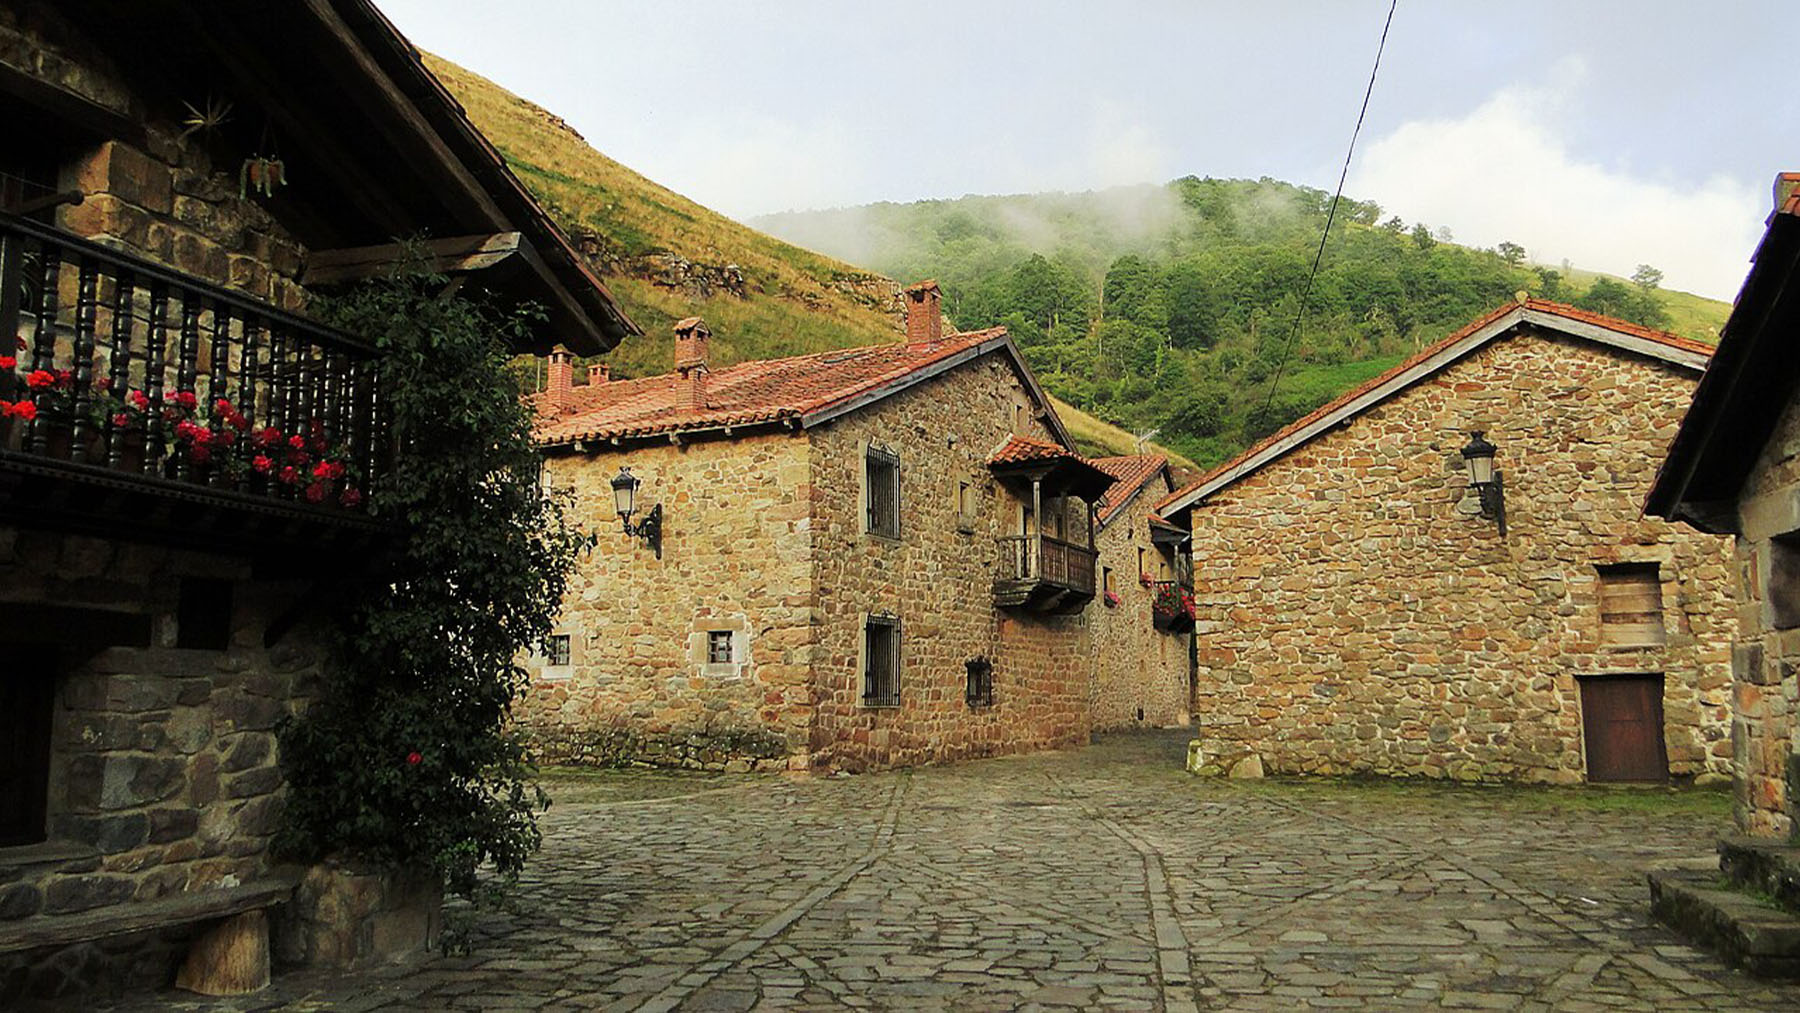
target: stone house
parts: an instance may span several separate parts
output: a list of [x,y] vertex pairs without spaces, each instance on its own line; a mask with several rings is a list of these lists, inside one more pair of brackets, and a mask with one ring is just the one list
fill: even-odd
[[1733,746],[1727,732],[1730,645],[1735,624],[1728,588],[1729,546],[1722,540],[1640,514],[1639,503],[1712,350],[1702,344],[1550,302],[1528,300],[1504,306],[1274,434],[1158,505],[1162,515],[1190,530],[1196,600],[1195,766],[1210,772],[1243,763],[1275,773],[1342,773],[1535,781],[1721,779],[1729,772]]
[[[430,234],[419,255],[503,303],[531,299],[550,316],[528,352],[558,343],[599,353],[633,329],[589,270],[397,34],[365,0],[238,6],[0,1],[0,118],[12,137],[0,154],[0,504],[0,900],[0,1006],[19,996],[63,996],[96,984],[166,986],[189,941],[223,933],[266,954],[266,910],[321,912],[331,875],[279,867],[269,853],[284,794],[274,726],[303,705],[327,655],[313,606],[395,531],[366,511],[361,488],[393,460],[369,336],[338,332],[306,316],[311,295],[391,267],[403,254],[394,237]],[[436,915],[360,894],[377,908],[343,912],[342,937],[288,933],[275,939],[284,956],[345,964],[368,958],[373,943],[420,947]],[[250,457],[266,430],[302,441],[307,465],[335,465],[321,478],[258,472]]]
[[[1004,329],[943,334],[935,284],[907,289],[907,338],[891,344],[711,368],[705,324],[692,318],[678,324],[674,374],[614,381],[597,365],[584,385],[574,384],[568,355],[554,355],[539,405],[546,483],[573,491],[580,515],[600,532],[599,544],[572,581],[559,631],[529,666],[534,683],[515,713],[547,759],[707,766],[872,769],[1085,743],[1093,726],[1095,686],[1164,720],[1172,687],[1146,698],[1094,679],[1091,664],[1146,668],[1135,656],[1095,655],[1107,617],[1150,625],[1135,567],[1094,546],[1102,530],[1149,532],[1147,510],[1167,475],[1160,462],[1136,461],[1132,491],[1104,513],[1114,475],[1080,455]],[[637,481],[631,524],[657,529],[658,547],[622,533],[614,494],[626,495]],[[1125,582],[1129,611],[1095,607],[1103,579]],[[1171,636],[1145,636],[1128,645],[1154,647],[1156,658],[1186,656]]]
[[1186,725],[1190,717],[1190,661],[1193,586],[1185,547],[1187,533],[1158,516],[1153,507],[1174,490],[1174,479],[1166,458],[1153,453],[1093,459],[1093,463],[1116,480],[1101,501],[1098,514],[1101,605],[1091,616],[1093,651],[1088,705],[1095,730]]
[[1800,357],[1795,356],[1794,337],[1800,330],[1800,297],[1793,282],[1800,276],[1800,173],[1785,173],[1776,179],[1775,208],[1709,368],[1699,384],[1646,501],[1646,513],[1681,521],[1703,531],[1735,536],[1734,578],[1738,635],[1732,657],[1732,735],[1736,765],[1736,820],[1741,831],[1758,838],[1791,838],[1800,833],[1800,623]]

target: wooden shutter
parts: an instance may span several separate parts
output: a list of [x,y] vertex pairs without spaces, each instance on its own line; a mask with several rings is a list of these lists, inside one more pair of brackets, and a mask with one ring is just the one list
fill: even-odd
[[1666,631],[1663,618],[1660,578],[1657,563],[1608,566],[1599,569],[1599,603],[1602,644],[1612,646],[1654,646],[1666,643]]

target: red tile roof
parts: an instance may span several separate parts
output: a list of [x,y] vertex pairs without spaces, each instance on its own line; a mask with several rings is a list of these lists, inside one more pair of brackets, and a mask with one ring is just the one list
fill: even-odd
[[1243,452],[1162,499],[1157,505],[1160,511],[1193,491],[1232,471],[1270,447],[1431,359],[1445,349],[1482,330],[1521,308],[1593,325],[1667,346],[1675,350],[1711,357],[1713,346],[1687,338],[1557,302],[1532,298],[1522,302],[1511,302],[1500,306],[1379,375],[1342,394],[1248,448]]
[[1067,460],[1088,463],[1080,455],[1060,445],[1019,436],[1013,435],[988,458],[988,465],[1024,463],[1034,461]]
[[1165,456],[1154,454],[1141,454],[1091,459],[1091,463],[1113,477],[1116,481],[1100,502],[1099,519],[1103,525],[1144,486],[1161,474],[1167,463]]
[[1006,337],[1004,327],[949,335],[935,341],[885,344],[777,359],[747,361],[707,372],[704,405],[683,409],[680,398],[683,381],[677,373],[574,387],[569,412],[551,413],[541,393],[531,398],[539,413],[534,435],[539,443],[548,444],[756,425],[798,418],[854,400],[990,341]]

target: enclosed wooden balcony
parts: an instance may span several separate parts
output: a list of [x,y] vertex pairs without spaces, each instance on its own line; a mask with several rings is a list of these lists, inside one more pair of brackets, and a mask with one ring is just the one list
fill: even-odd
[[1184,580],[1155,580],[1152,585],[1152,625],[1157,631],[1178,633],[1193,630],[1195,622],[1195,602],[1191,583]]
[[366,491],[387,469],[392,455],[371,343],[252,298],[31,220],[0,214],[0,342],[0,434],[0,520],[222,549],[312,550],[365,542],[384,528],[368,515]]

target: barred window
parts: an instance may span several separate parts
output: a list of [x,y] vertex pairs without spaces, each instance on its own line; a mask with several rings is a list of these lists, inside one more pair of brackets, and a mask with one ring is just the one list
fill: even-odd
[[991,706],[993,702],[993,670],[991,660],[977,657],[969,660],[965,663],[966,673],[966,703],[971,707]]
[[570,636],[566,634],[555,634],[546,638],[543,648],[546,666],[565,666],[569,664],[571,655]]
[[865,461],[865,481],[867,505],[867,529],[869,533],[897,539],[900,534],[900,464],[898,456],[888,451],[872,447],[867,450]]
[[727,630],[708,631],[707,638],[707,660],[709,664],[730,664],[734,662],[732,643],[732,633]]
[[871,616],[865,622],[864,645],[863,704],[873,707],[897,707],[900,703],[900,621],[894,616]]

